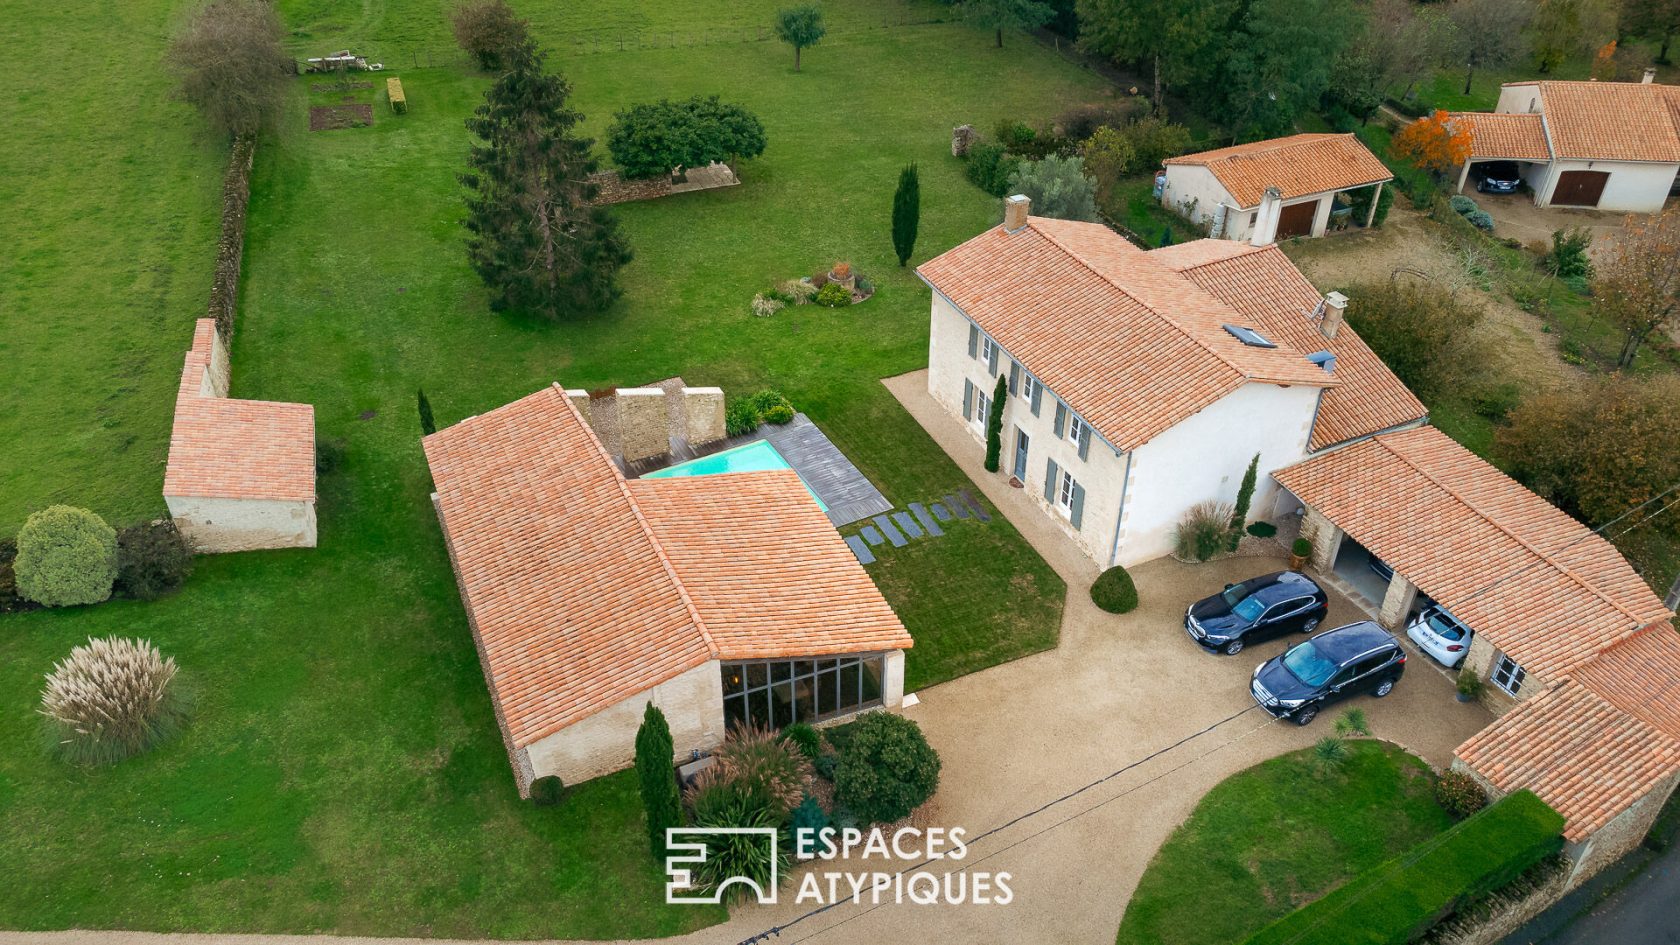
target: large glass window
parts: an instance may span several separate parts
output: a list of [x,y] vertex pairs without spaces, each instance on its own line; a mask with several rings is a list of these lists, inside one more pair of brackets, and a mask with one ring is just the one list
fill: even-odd
[[779,729],[795,722],[812,723],[881,703],[883,688],[884,656],[876,655],[811,660],[734,662],[721,664],[726,724],[731,727],[747,723]]

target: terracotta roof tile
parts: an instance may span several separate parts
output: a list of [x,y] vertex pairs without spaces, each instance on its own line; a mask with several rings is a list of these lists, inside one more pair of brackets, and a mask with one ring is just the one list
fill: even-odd
[[1458,747],[1456,755],[1503,792],[1529,788],[1566,818],[1565,837],[1578,842],[1600,828],[1680,768],[1680,740],[1643,722],[1575,681],[1564,681],[1528,699]]
[[1642,161],[1680,164],[1680,91],[1671,85],[1618,82],[1574,81],[1542,81],[1507,85],[1538,85],[1542,110],[1556,157],[1572,159]]
[[838,532],[812,500],[796,472],[778,471],[634,480],[630,484],[631,493],[702,618],[721,659],[746,659],[884,651],[911,647],[910,636]]
[[747,474],[627,482],[557,385],[428,436],[423,441],[455,570],[501,722],[512,747],[523,747],[715,657],[743,654],[786,656],[908,647],[909,636],[793,473]]
[[1258,206],[1267,187],[1276,186],[1286,200],[1313,194],[1350,189],[1392,179],[1391,171],[1352,134],[1302,134],[1169,158],[1166,165],[1200,165],[1208,168],[1242,210]]
[[1333,340],[1324,338],[1315,315],[1323,298],[1277,246],[1256,247],[1227,240],[1204,239],[1152,251],[1150,256],[1161,258],[1205,290],[1232,306],[1273,340],[1302,352],[1330,351],[1335,357],[1334,375],[1342,382],[1325,393],[1312,433],[1310,448],[1315,450],[1364,435],[1390,429],[1426,417],[1426,408],[1347,323],[1342,325]]
[[1275,472],[1275,478],[1303,501],[1316,508],[1531,673],[1552,681],[1638,630],[1669,617],[1668,611],[1611,544],[1436,430],[1425,427],[1375,437]]
[[164,496],[289,501],[315,500],[315,454],[313,406],[306,404],[227,399],[202,394],[215,332],[214,320],[201,318],[195,326],[194,345],[186,356],[179,388],[163,487]]
[[1658,623],[1609,648],[1597,657],[1577,668],[1572,675],[1579,682],[1622,710],[1675,738],[1680,740],[1680,636],[1670,624]]
[[1013,234],[997,226],[920,266],[918,272],[1118,449],[1131,450],[1250,381],[1329,387],[1338,382],[1296,350],[1247,346],[1220,327],[1226,323],[1245,324],[1244,316],[1102,225],[1031,217],[1028,226]]
[[1502,159],[1546,162],[1552,159],[1541,116],[1537,114],[1509,113],[1456,112],[1449,115],[1452,122],[1469,130],[1472,136],[1471,155],[1472,159]]

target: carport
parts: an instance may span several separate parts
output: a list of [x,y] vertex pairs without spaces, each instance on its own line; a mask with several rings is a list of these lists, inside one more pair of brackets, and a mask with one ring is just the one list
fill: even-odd
[[1542,117],[1538,114],[1516,114],[1460,112],[1450,114],[1449,119],[1455,129],[1468,130],[1471,136],[1471,153],[1460,169],[1456,191],[1462,193],[1472,177],[1474,166],[1495,161],[1513,161],[1518,164],[1523,181],[1536,196],[1544,191],[1547,173],[1553,158],[1546,136]]

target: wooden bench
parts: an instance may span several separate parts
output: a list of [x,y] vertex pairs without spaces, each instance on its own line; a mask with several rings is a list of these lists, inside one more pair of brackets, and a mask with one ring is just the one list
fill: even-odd
[[388,77],[387,82],[387,91],[391,109],[395,113],[406,113],[406,100],[400,80],[396,77]]

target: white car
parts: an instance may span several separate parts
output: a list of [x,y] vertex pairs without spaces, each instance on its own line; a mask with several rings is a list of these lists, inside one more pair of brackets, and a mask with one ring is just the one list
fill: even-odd
[[1448,668],[1456,668],[1467,654],[1473,632],[1438,604],[1430,604],[1421,611],[1406,628],[1407,636],[1428,655]]

